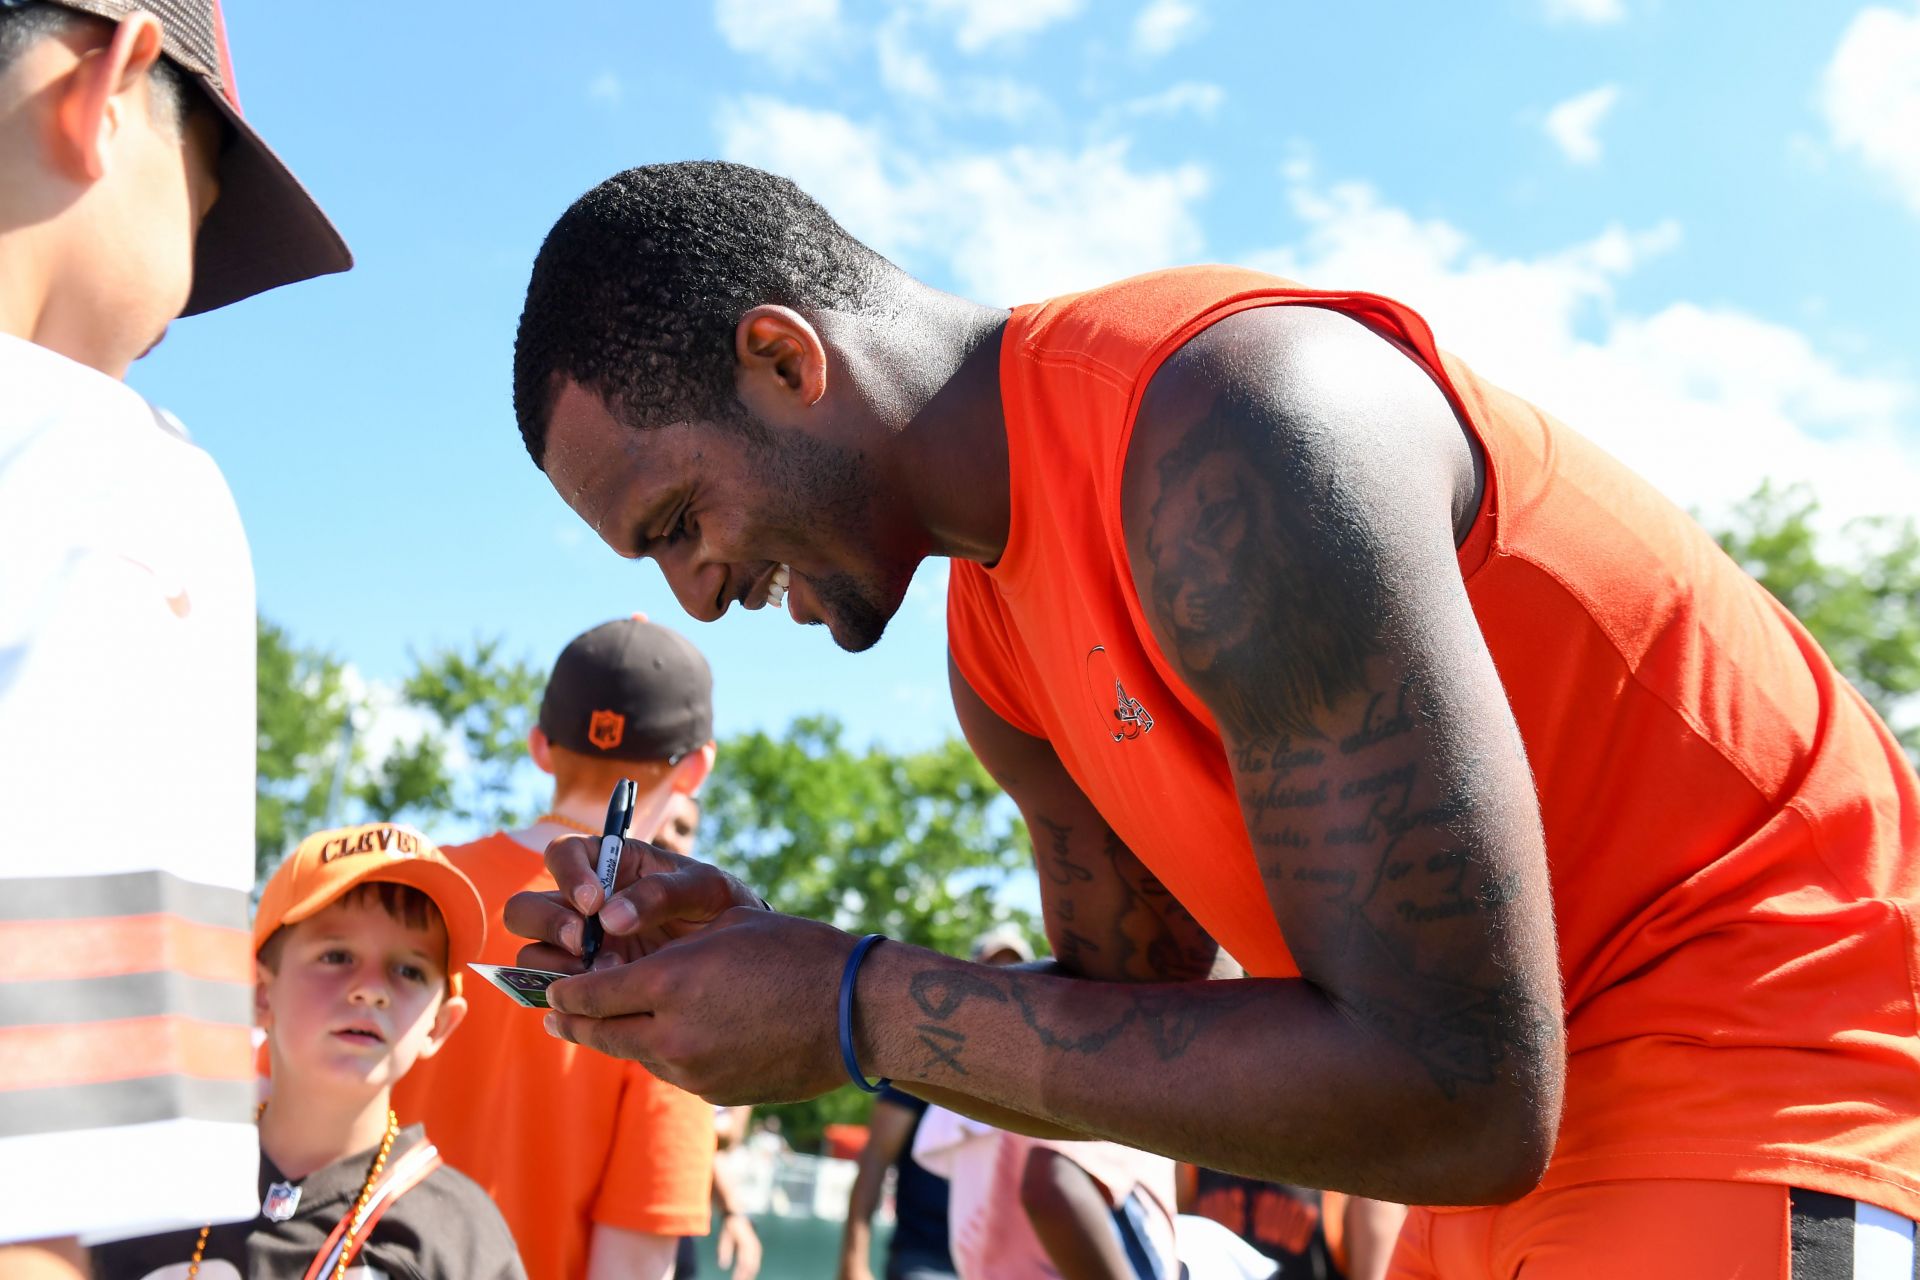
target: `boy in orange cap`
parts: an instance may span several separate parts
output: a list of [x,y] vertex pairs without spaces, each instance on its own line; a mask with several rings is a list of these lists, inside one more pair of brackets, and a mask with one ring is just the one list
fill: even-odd
[[263,1278],[342,1277],[352,1265],[362,1274],[508,1278],[525,1277],[507,1226],[479,1186],[444,1163],[418,1124],[401,1129],[390,1106],[392,1087],[419,1061],[434,1055],[466,1016],[460,973],[480,953],[486,934],[485,910],[473,885],[422,833],[394,823],[377,823],[312,834],[283,862],[263,891],[252,933],[257,963],[256,1012],[271,1057],[273,1089],[259,1116],[261,1213],[251,1220],[125,1241],[94,1250],[96,1276],[140,1280],[187,1266],[189,1274]]

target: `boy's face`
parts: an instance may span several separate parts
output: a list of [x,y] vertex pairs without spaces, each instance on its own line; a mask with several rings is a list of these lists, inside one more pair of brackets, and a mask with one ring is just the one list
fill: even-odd
[[151,110],[129,121],[124,147],[125,177],[114,212],[120,234],[114,251],[102,254],[142,312],[146,342],[141,353],[157,343],[188,301],[194,279],[194,251],[199,229],[217,199],[220,188],[216,177],[221,138],[220,126],[209,108],[196,108],[180,123],[155,118]]
[[465,1000],[446,996],[447,932],[436,912],[427,927],[415,927],[389,914],[376,899],[335,902],[310,918],[288,927],[279,947],[277,969],[259,968],[256,1002],[259,1019],[268,1034],[276,1078],[283,1072],[305,1084],[376,1088],[390,1086],[406,1075],[417,1060],[433,1055],[465,1015]]
[[150,13],[138,12],[115,24],[87,18],[29,44],[0,74],[0,161],[6,172],[3,203],[10,221],[40,227],[51,292],[34,339],[114,377],[157,342],[191,296],[197,233],[219,196],[218,167],[224,129],[198,82],[181,83],[177,105],[159,93],[151,71],[161,54],[162,27]]
[[675,791],[664,814],[660,829],[651,839],[651,843],[683,856],[692,856],[697,838],[700,815],[700,804],[694,797]]

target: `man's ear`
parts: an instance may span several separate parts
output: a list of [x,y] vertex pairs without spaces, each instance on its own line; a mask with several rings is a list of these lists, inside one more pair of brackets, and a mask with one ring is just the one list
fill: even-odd
[[552,761],[550,740],[541,728],[536,725],[529,730],[527,740],[530,757],[538,769],[551,776],[555,773]]
[[826,348],[813,324],[789,307],[767,304],[748,309],[737,322],[735,334],[736,384],[742,403],[765,422],[790,419],[793,409],[813,406],[826,394],[828,378]]
[[73,177],[96,182],[107,174],[118,133],[130,123],[131,113],[146,113],[152,108],[148,75],[162,53],[163,28],[151,13],[137,10],[118,22],[109,44],[80,52],[75,66],[59,89],[55,115],[60,157]]
[[422,1059],[434,1056],[463,1021],[468,1011],[468,1005],[463,996],[450,996],[442,1000],[427,1042],[418,1056]]

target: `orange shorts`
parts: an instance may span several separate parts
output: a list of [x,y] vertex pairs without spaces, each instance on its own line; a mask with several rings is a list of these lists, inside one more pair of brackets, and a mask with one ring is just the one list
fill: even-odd
[[1509,1205],[1462,1211],[1411,1210],[1396,1249],[1388,1280],[1566,1280],[1598,1276],[1625,1280],[1917,1280],[1913,1222],[1888,1211],[1836,1196],[1766,1184],[1675,1180],[1591,1183],[1532,1195]]

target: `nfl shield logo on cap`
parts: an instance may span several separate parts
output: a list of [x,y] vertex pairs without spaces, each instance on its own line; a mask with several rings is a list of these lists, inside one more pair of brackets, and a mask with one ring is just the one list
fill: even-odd
[[612,751],[619,746],[624,736],[625,716],[612,710],[600,709],[592,712],[588,732],[589,742],[604,751]]

